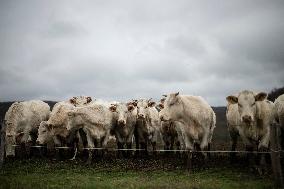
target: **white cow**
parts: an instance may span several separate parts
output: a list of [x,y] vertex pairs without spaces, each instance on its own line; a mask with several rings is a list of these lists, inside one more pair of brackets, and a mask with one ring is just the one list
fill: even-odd
[[52,141],[57,146],[61,146],[66,144],[66,140],[69,135],[69,133],[67,130],[67,124],[68,124],[67,120],[68,116],[67,113],[70,111],[75,109],[75,107],[80,107],[84,106],[89,105],[92,103],[92,97],[79,96],[77,97],[73,97],[70,99],[66,101],[59,102],[55,104],[51,113],[48,121],[43,121],[40,125],[39,130],[39,134],[37,140],[38,144],[47,144],[47,143]]
[[275,100],[274,105],[275,103],[274,112],[275,120],[280,124],[281,136],[281,146],[283,150],[284,148],[284,94],[282,95],[281,95]]
[[32,101],[17,102],[13,103],[8,110],[5,115],[4,121],[6,125],[6,156],[15,156],[15,147],[12,145],[19,144],[27,144],[27,142],[35,142],[38,128],[41,122],[48,119],[50,112],[50,108],[48,104],[42,101],[38,100],[30,100]]
[[[101,147],[103,148],[106,147],[110,135],[110,131],[112,127],[116,122],[115,118],[112,113],[106,106],[94,103],[88,106],[82,107],[78,107],[73,110],[68,112],[68,120],[67,131],[72,132],[81,129],[86,133],[88,148]],[[92,158],[93,152],[95,150],[90,150],[89,155],[88,162],[90,163]]]
[[[137,114],[137,108],[131,103],[116,103],[109,107],[110,111],[113,112],[113,117],[114,115],[116,122],[114,126],[113,124],[112,131],[116,138],[118,149],[123,149],[126,144],[127,149],[131,149],[132,147],[132,140],[136,124]],[[128,156],[130,155],[130,151],[127,152]]]
[[141,99],[137,101],[133,101],[133,105],[137,105],[137,122],[135,130],[135,132],[136,148],[140,148],[145,149],[146,155],[147,153],[147,147],[148,143],[151,143],[154,153],[155,153],[157,141],[160,134],[160,127],[159,114],[155,106],[155,102],[151,101],[151,99],[147,100],[145,99]]
[[[177,146],[177,150],[181,149],[180,148],[180,139],[179,134],[181,134],[177,132],[178,123],[177,123],[173,121],[161,121],[161,123],[160,132],[161,132],[165,150],[173,150],[175,145]],[[163,98],[159,101],[161,102],[157,105],[156,104],[156,109],[160,112],[164,107],[164,103],[166,99],[167,98]]]
[[77,149],[79,146],[83,146],[84,140],[84,134],[81,132],[75,132],[71,133],[67,130],[68,112],[75,109],[76,107],[80,107],[89,105],[93,102],[91,97],[81,96],[73,97],[69,100],[56,103],[53,108],[48,121],[42,121],[39,128],[38,133],[37,143],[41,145],[46,144],[53,144],[56,146],[64,146],[75,147],[76,144],[75,153],[72,159],[75,159],[77,153]]
[[[238,109],[238,105],[236,104],[232,104],[229,102],[228,101],[227,106],[226,114],[227,124],[228,129],[231,139],[232,143],[231,146],[231,150],[234,151],[236,150],[237,143],[239,135],[238,127],[240,126],[240,118]],[[232,161],[235,156],[235,153],[232,153],[231,155]]]
[[179,95],[179,93],[168,94],[164,103],[164,109],[162,109],[159,116],[160,116],[161,121],[174,121],[178,124],[176,128],[178,133],[181,133],[183,142],[187,150],[194,150],[194,143],[199,144],[200,149],[202,150],[209,146],[210,142],[211,144],[212,137],[216,122],[216,118],[215,114],[213,110],[207,102],[201,97],[197,96],[183,95]]
[[284,94],[281,95],[276,99],[274,103],[275,107],[274,109],[275,111],[274,110],[275,114],[275,118],[277,121],[278,122],[279,122],[281,127],[282,127],[283,130],[284,128]]
[[227,101],[231,104],[237,104],[238,113],[235,118],[237,120],[239,119],[240,124],[237,128],[240,135],[243,141],[247,147],[253,147],[256,143],[259,149],[267,149],[269,144],[270,130],[270,125],[274,119],[273,113],[274,104],[266,99],[267,94],[262,92],[257,94],[251,91],[245,90],[240,92],[237,97],[233,95],[227,97]]
[[[237,127],[238,132],[243,141],[246,146],[246,150],[252,151],[256,144],[258,151],[264,151],[268,150],[270,139],[270,124],[273,122],[274,116],[273,112],[274,104],[266,99],[267,94],[263,92],[257,93],[247,90],[239,92],[238,96],[232,95],[226,98],[229,104],[237,104],[238,113],[235,113],[235,119],[239,119],[240,124]],[[265,161],[264,153],[260,159],[261,169],[257,169],[261,172],[264,167]],[[253,160],[252,159],[250,154],[248,154],[249,161]]]

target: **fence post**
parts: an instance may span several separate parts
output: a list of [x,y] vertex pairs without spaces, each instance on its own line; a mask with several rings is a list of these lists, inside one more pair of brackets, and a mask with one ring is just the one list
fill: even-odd
[[0,125],[1,123],[1,129],[0,136],[1,138],[0,145],[1,143],[0,148],[0,168],[1,170],[4,162],[5,148],[5,144],[6,128],[6,123],[5,125],[1,119]]
[[279,126],[275,123],[274,123],[270,125],[270,134],[271,152],[271,158],[272,166],[275,182],[277,188],[284,188],[282,174],[280,159],[280,155],[279,136]]

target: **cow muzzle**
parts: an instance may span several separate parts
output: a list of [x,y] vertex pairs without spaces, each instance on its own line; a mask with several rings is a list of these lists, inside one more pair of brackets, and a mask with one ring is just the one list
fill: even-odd
[[126,121],[122,119],[120,120],[118,120],[118,124],[121,125],[126,125]]
[[144,114],[138,114],[138,118],[144,118],[145,117]]
[[246,115],[242,116],[242,121],[247,124],[250,124],[252,121],[252,117],[249,115]]

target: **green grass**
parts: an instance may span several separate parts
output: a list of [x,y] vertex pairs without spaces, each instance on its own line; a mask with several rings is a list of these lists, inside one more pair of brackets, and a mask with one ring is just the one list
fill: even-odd
[[228,168],[224,167],[203,169],[204,170],[196,170],[191,174],[180,168],[168,170],[164,170],[160,168],[154,169],[140,168],[124,168],[124,160],[116,160],[111,164],[99,162],[87,167],[83,162],[55,161],[45,160],[41,161],[35,160],[28,160],[20,161],[18,160],[14,162],[8,162],[0,172],[0,188],[115,188],[119,189],[134,188],[210,188],[247,188],[251,189],[258,188],[273,188],[273,182],[271,178],[267,177],[262,178],[240,168]]

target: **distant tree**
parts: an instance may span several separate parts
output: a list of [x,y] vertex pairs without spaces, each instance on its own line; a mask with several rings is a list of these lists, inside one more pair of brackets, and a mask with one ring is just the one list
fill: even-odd
[[273,103],[275,99],[279,96],[283,94],[284,94],[284,87],[280,87],[282,88],[276,88],[272,89],[270,93],[268,95],[268,100],[273,101]]

